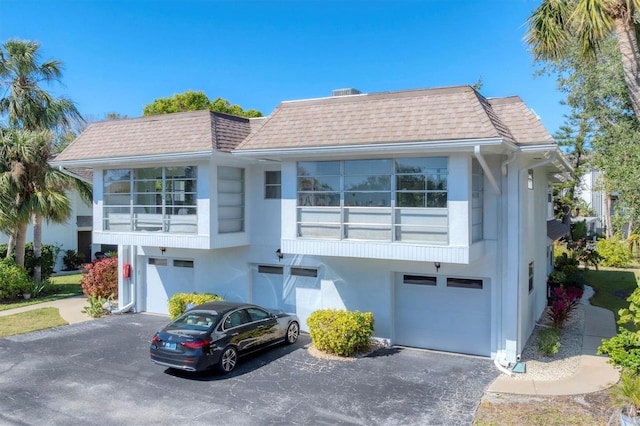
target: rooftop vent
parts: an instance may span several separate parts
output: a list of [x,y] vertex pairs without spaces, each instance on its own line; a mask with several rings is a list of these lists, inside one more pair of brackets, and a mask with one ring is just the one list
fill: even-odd
[[332,96],[336,97],[338,96],[342,96],[357,95],[363,93],[359,90],[354,88],[345,88],[343,89],[336,89],[332,91]]

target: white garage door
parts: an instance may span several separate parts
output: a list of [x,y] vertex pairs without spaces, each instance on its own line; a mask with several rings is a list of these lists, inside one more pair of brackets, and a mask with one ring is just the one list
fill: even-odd
[[255,265],[252,269],[252,299],[255,304],[268,308],[281,309],[287,312],[295,312],[295,291],[291,286],[287,287],[284,280],[284,268],[281,266]]
[[154,313],[168,314],[168,299],[174,294],[178,292],[192,292],[194,287],[194,264],[193,260],[162,258],[148,258],[146,264],[146,311]]
[[396,281],[395,302],[394,343],[400,345],[479,355],[490,356],[490,291],[488,282],[483,280],[420,276],[403,274],[399,274]]

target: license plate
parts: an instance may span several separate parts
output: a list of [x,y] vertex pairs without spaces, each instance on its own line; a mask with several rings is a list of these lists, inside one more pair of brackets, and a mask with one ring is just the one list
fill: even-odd
[[164,348],[167,349],[172,350],[176,350],[177,346],[178,345],[174,342],[164,342]]

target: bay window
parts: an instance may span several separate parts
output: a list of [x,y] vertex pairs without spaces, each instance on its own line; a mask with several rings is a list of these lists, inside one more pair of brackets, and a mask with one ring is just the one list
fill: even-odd
[[447,193],[447,158],[441,157],[304,162],[298,162],[297,191],[297,201],[298,237],[355,240],[427,242],[446,245],[448,236]]
[[184,166],[182,167],[162,167],[131,169],[113,169],[103,171],[103,229],[111,231],[128,231],[182,233],[197,233],[197,202],[196,185],[197,166]]

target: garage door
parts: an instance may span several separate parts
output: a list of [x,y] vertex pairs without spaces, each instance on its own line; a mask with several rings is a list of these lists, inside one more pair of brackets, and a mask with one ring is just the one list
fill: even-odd
[[174,293],[181,292],[190,292],[194,291],[194,264],[193,260],[183,259],[161,258],[148,258],[146,264],[146,294],[145,299],[147,312],[164,314],[168,314],[168,300]]
[[488,282],[482,280],[438,277],[398,274],[395,286],[394,344],[478,355],[490,356],[490,291]]
[[284,268],[281,266],[255,265],[252,269],[252,297],[253,303],[267,308],[280,309],[290,312],[295,312],[295,295],[284,289]]

